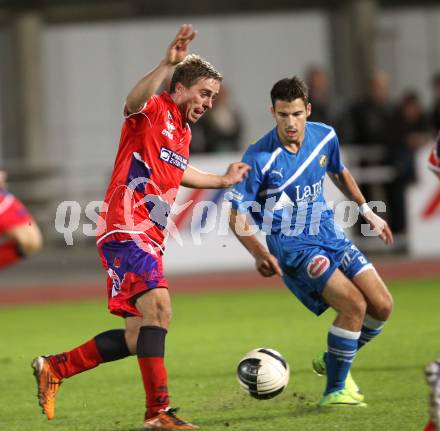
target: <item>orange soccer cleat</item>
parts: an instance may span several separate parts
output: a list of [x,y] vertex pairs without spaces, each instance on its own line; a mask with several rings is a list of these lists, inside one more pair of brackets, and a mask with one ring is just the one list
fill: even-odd
[[189,430],[198,429],[199,427],[190,423],[186,422],[175,415],[178,409],[174,409],[169,407],[168,408],[160,410],[158,415],[155,416],[144,421],[144,428],[148,429],[167,430]]
[[42,408],[42,412],[47,416],[48,420],[53,419],[55,410],[55,396],[62,382],[62,379],[58,378],[52,370],[49,361],[43,356],[38,356],[32,361],[31,366],[34,370],[34,375],[36,379],[38,390],[38,395],[39,404]]

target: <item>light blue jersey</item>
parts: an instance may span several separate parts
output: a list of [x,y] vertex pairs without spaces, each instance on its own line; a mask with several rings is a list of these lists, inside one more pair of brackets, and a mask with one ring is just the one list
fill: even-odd
[[322,301],[321,294],[327,281],[338,267],[347,277],[352,278],[362,271],[371,267],[365,257],[352,243],[334,221],[334,213],[324,199],[323,186],[326,172],[340,174],[345,169],[340,156],[339,141],[333,128],[322,123],[306,122],[304,138],[298,153],[291,153],[281,143],[275,128],[246,150],[242,160],[252,167],[248,177],[233,188],[229,194],[232,207],[239,211],[248,213],[252,216],[259,228],[267,234],[266,239],[270,252],[276,256],[283,270],[283,279],[291,291],[311,310],[317,314],[322,313],[328,306]]
[[234,187],[231,192],[233,208],[243,212],[249,211],[260,228],[267,233],[276,233],[281,231],[288,235],[297,235],[304,231],[311,233],[315,232],[321,222],[333,217],[333,213],[326,203],[323,193],[323,185],[326,172],[341,173],[344,168],[340,158],[339,143],[334,129],[322,123],[306,122],[304,140],[299,151],[295,153],[290,152],[281,144],[275,128],[253,145],[249,147],[243,157],[243,161],[252,167],[247,179]]

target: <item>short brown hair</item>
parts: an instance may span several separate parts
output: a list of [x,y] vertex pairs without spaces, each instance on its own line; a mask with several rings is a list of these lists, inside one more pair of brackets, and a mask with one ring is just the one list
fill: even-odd
[[176,84],[178,81],[187,88],[188,88],[195,84],[199,79],[206,78],[211,78],[221,82],[223,77],[214,67],[213,65],[198,55],[192,54],[187,56],[184,60],[177,65],[172,77],[170,85],[170,93],[174,93]]
[[308,88],[304,81],[296,76],[291,77],[293,78],[286,78],[279,81],[275,83],[271,91],[271,97],[272,105],[275,106],[276,100],[291,102],[296,99],[302,99],[305,105],[309,103]]

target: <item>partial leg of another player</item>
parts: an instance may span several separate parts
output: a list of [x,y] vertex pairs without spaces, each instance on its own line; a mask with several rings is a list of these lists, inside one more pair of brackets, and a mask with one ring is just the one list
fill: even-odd
[[346,382],[354,358],[358,348],[358,342],[363,321],[364,321],[367,304],[363,295],[359,289],[337,268],[327,282],[322,293],[323,300],[337,312],[337,316],[328,333],[328,349],[325,359],[327,382],[323,397],[320,403],[321,406],[365,406],[366,404],[354,398],[351,392],[346,387]]
[[31,219],[17,226],[3,231],[3,235],[8,239],[0,245],[0,268],[6,267],[15,263],[24,257],[30,256],[40,250],[42,246],[42,236],[40,230],[35,222]]
[[426,380],[430,388],[430,419],[424,430],[425,431],[440,431],[440,359],[430,363],[426,368],[425,371]]

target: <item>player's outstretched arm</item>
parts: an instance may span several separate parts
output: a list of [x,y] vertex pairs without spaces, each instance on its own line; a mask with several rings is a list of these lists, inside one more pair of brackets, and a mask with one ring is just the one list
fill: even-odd
[[252,227],[248,224],[246,215],[234,209],[231,209],[229,223],[231,229],[238,239],[255,259],[256,267],[260,274],[266,277],[277,275],[282,276],[282,271],[277,259],[271,254],[269,252],[252,233]]
[[367,222],[369,223],[371,227],[386,244],[393,244],[393,235],[386,221],[373,212],[368,206],[365,199],[360,190],[355,180],[347,168],[346,168],[339,174],[333,174],[329,173],[329,175],[335,185],[348,199],[357,203],[360,209],[360,213]]
[[209,189],[228,188],[240,182],[245,179],[250,168],[247,164],[240,162],[233,163],[228,167],[227,171],[224,175],[220,175],[204,172],[190,165],[189,164],[183,175],[181,184],[185,187],[203,189]]
[[173,71],[175,65],[184,60],[188,53],[188,46],[198,33],[192,29],[191,25],[184,24],[168,47],[164,59],[150,72],[139,81],[130,92],[127,97],[126,102],[127,109],[129,113],[139,112],[145,103],[157,90],[170,73]]

